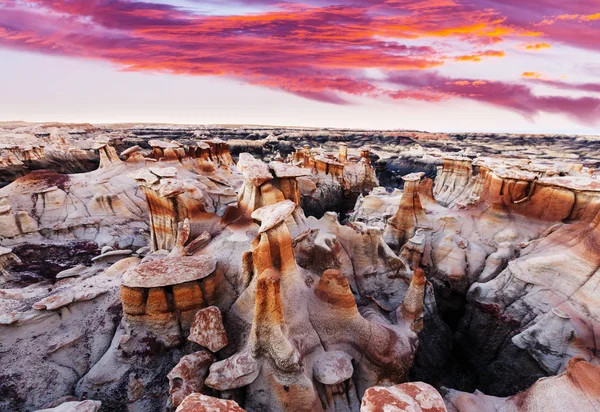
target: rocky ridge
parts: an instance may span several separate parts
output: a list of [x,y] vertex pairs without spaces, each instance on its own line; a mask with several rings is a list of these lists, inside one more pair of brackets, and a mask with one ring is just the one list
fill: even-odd
[[[11,183],[0,190],[0,371],[0,410],[121,410],[376,411],[394,407],[400,410],[562,410],[565,401],[583,411],[598,411],[597,398],[598,263],[596,258],[600,200],[593,145],[585,158],[577,149],[596,140],[592,137],[509,136],[486,146],[490,136],[431,135],[422,133],[210,127],[90,126],[55,126],[48,139],[64,134],[62,146],[87,147],[97,160],[97,170],[74,165],[72,170],[60,170],[47,159],[47,149],[30,152],[50,170],[30,172],[39,166],[16,152],[46,138],[42,124],[6,130],[24,140],[2,156],[1,168]],[[515,156],[511,151],[538,139],[549,144],[531,145],[531,154]],[[71,250],[71,258],[53,256],[57,250]]]

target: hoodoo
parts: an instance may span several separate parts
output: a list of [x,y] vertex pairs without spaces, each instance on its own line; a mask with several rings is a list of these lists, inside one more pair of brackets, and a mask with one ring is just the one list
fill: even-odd
[[599,307],[600,183],[594,166],[600,157],[588,140],[560,138],[538,147],[539,136],[531,139],[527,155],[510,153],[515,141],[529,141],[527,137],[465,135],[272,128],[265,126],[114,126],[110,130],[103,126],[56,126],[50,134],[42,128],[8,133],[0,129],[0,179],[8,180],[0,194],[0,410],[111,411],[353,412],[398,411],[458,412],[600,410],[598,380]]

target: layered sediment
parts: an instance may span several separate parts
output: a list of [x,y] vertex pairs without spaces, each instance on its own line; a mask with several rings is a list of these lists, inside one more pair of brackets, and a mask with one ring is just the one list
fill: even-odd
[[[14,136],[15,147],[0,147],[0,176],[11,183],[0,189],[0,354],[0,410],[88,410],[176,411],[222,410],[241,411],[455,411],[598,410],[598,295],[600,186],[594,164],[598,157],[592,146],[586,156],[581,141],[544,137],[553,144],[532,146],[533,137],[460,136],[402,132],[279,130],[268,128],[129,126],[108,130],[83,124],[71,133],[37,126],[1,134]],[[511,152],[517,141],[530,152],[525,156]],[[74,162],[60,169],[51,158]]]

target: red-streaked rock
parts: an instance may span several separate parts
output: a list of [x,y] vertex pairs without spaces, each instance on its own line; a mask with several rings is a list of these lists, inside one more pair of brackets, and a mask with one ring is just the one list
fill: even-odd
[[360,412],[386,412],[390,411],[405,412],[445,412],[447,411],[442,397],[436,389],[429,385],[422,382],[411,382],[389,387],[373,387],[368,389],[363,397]]
[[295,203],[289,200],[285,200],[285,201],[262,207],[254,211],[251,216],[252,218],[261,222],[261,225],[259,229],[259,233],[262,233],[276,226],[292,214],[296,207]]
[[402,177],[405,183],[403,193],[400,204],[394,216],[388,220],[384,238],[388,244],[401,248],[415,233],[418,228],[431,227],[421,203],[419,195],[419,186],[423,173],[413,173]]
[[227,335],[223,323],[221,313],[218,307],[212,306],[199,310],[196,314],[188,339],[208,349],[212,352],[216,352],[227,346],[228,342]]
[[201,279],[209,275],[215,271],[216,267],[216,260],[207,256],[182,256],[178,257],[169,257],[162,259],[156,259],[141,264],[126,273],[123,278],[123,286],[134,288],[136,287],[149,288],[169,286]]
[[204,389],[204,381],[208,374],[209,367],[215,360],[215,356],[206,350],[202,350],[182,357],[177,365],[168,373],[169,385],[169,392],[173,406],[178,407],[189,394],[196,393],[201,393]]
[[245,412],[235,401],[216,398],[201,394],[194,393],[185,398],[181,405],[176,410],[176,412]]
[[259,365],[256,360],[252,356],[249,351],[243,351],[232,356],[222,361],[212,364],[210,368],[210,373],[208,377],[205,381],[205,385],[220,391],[234,389],[251,384],[258,376],[260,369]]

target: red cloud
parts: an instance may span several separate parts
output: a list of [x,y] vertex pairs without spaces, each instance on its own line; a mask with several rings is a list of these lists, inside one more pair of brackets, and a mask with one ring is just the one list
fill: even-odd
[[540,96],[534,95],[530,88],[521,84],[513,84],[497,81],[482,81],[467,79],[452,79],[435,73],[419,72],[404,72],[394,74],[387,79],[390,83],[403,86],[406,90],[389,93],[392,98],[405,98],[402,94],[410,92],[411,98],[416,99],[420,92],[425,100],[430,100],[430,95],[436,95],[440,99],[453,97],[474,100],[517,112],[531,119],[540,112],[555,113],[563,113],[580,122],[588,124],[594,124],[600,115],[600,99],[591,97],[573,98],[561,96]]
[[[266,6],[269,10],[247,15],[205,16],[166,4],[125,0],[0,0],[0,47],[110,61],[124,70],[158,71],[189,75],[222,75],[240,79],[244,82],[282,90],[312,99],[338,104],[346,103],[346,95],[375,97],[385,95],[398,99],[422,99],[435,101],[456,97],[475,99],[533,116],[540,111],[563,112],[582,121],[589,121],[594,100],[534,96],[526,86],[484,80],[448,79],[423,86],[407,83],[408,89],[391,91],[387,83],[368,77],[366,69],[378,69],[384,73],[408,71],[417,79],[448,61],[479,61],[485,57],[503,57],[503,50],[480,50],[484,46],[502,42],[506,38],[536,38],[533,49],[543,48],[551,40],[582,47],[600,49],[600,42],[594,13],[585,7],[593,5],[593,0],[581,0],[565,3],[558,0],[537,0],[537,7],[520,0],[336,0],[309,0],[303,5],[266,0],[237,0],[241,4]],[[564,15],[578,15],[577,19],[555,19],[554,24],[542,26],[532,24],[550,16]],[[457,57],[454,46],[458,41],[462,55]],[[418,38],[420,46],[406,45]]]

